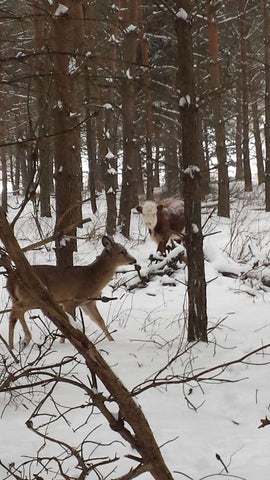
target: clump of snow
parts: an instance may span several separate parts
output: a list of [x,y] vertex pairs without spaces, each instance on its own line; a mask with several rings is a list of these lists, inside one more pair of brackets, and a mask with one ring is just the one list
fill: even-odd
[[130,68],[129,67],[126,71],[126,76],[128,79],[132,79],[133,78],[130,72]]
[[199,167],[195,165],[190,165],[192,166],[187,167],[184,171],[185,174],[189,176],[193,179],[196,173],[199,173],[200,171]]
[[103,103],[103,108],[106,110],[113,110],[113,108],[111,104],[109,103],[105,103],[104,105]]
[[117,171],[112,167],[110,167],[107,171],[108,174],[113,175],[117,175]]
[[69,9],[64,5],[60,3],[59,3],[57,8],[55,12],[55,16],[57,17],[58,16],[62,16],[66,15]]
[[180,98],[179,103],[179,105],[182,109],[187,103],[188,107],[189,107],[191,103],[191,98],[189,94],[187,94],[187,95]]
[[105,156],[105,157],[107,160],[111,160],[111,159],[115,158],[115,156],[108,147],[107,151],[108,150]]
[[132,24],[130,24],[125,30],[126,33],[131,33],[137,30],[137,26],[136,26]]
[[187,20],[188,16],[187,12],[182,8],[180,8],[176,14],[177,18],[181,19],[185,21]]

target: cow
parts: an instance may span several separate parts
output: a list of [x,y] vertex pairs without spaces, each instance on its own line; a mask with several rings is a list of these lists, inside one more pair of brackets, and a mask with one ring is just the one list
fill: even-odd
[[169,239],[173,240],[182,241],[185,229],[184,201],[181,199],[171,199],[164,203],[157,204],[153,201],[146,201],[143,206],[137,205],[136,210],[142,214],[145,225],[148,229],[151,237],[157,244],[157,251],[164,255],[166,254],[166,246]]

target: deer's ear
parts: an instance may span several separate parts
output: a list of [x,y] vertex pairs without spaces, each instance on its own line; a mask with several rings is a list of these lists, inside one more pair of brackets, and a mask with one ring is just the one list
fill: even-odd
[[113,238],[106,235],[104,235],[102,239],[102,243],[105,248],[109,250],[112,246],[114,243]]

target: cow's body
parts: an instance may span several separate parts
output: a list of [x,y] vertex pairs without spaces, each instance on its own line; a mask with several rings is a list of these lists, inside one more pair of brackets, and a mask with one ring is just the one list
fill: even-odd
[[181,199],[173,199],[163,203],[157,204],[152,201],[146,201],[143,206],[137,206],[136,208],[138,212],[142,213],[144,222],[149,231],[151,237],[157,244],[157,250],[164,254],[166,253],[166,245],[169,239],[178,241],[182,239],[185,229],[184,201]]

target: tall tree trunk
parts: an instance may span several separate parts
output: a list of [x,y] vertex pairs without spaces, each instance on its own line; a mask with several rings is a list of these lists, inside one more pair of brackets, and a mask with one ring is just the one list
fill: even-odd
[[1,164],[2,180],[2,184],[1,201],[1,205],[5,213],[7,213],[8,209],[7,194],[7,155],[4,148],[3,150],[2,148],[1,157]]
[[249,93],[248,82],[248,51],[247,36],[248,32],[246,15],[245,15],[247,0],[238,0],[239,23],[240,43],[241,69],[241,88],[242,102],[243,146],[243,161],[244,173],[245,191],[249,192],[252,191],[252,180],[250,163],[249,146],[249,98],[248,91]]
[[176,129],[172,128],[171,133],[175,134],[170,138],[170,142],[166,143],[164,148],[165,162],[165,174],[166,190],[168,191],[168,195],[171,196],[179,195],[180,191],[179,185],[180,185],[179,175],[178,154],[177,148]]
[[[71,80],[70,63],[70,56],[65,52],[74,50],[73,35],[73,15],[76,20],[77,30],[82,24],[77,20],[82,18],[81,6],[81,2],[74,6],[72,0],[66,0],[65,4],[68,8],[68,14],[56,16],[53,21],[54,71],[55,108],[53,109],[55,134],[54,141],[55,167],[56,195],[56,224],[55,231],[59,233],[59,239],[56,240],[56,252],[57,264],[61,266],[73,265],[73,253],[76,249],[76,240],[73,238],[63,242],[61,239],[61,232],[65,227],[78,222],[81,216],[81,206],[80,201],[81,185],[80,181],[81,177],[79,130],[75,128],[76,123],[78,119],[70,114],[74,111],[74,94],[73,81]],[[55,12],[59,3],[55,1],[53,7],[53,12]],[[71,233],[72,237],[76,235],[76,227]]]
[[92,212],[95,214],[97,210],[96,196],[97,184],[96,186],[97,166],[97,143],[96,120],[96,116],[92,105],[95,94],[95,87],[91,81],[91,77],[96,77],[96,59],[92,52],[94,52],[96,47],[95,40],[95,23],[93,20],[96,14],[94,3],[86,4],[84,7],[84,37],[83,46],[84,56],[82,68],[83,74],[83,91],[84,101],[83,101],[86,117],[85,127],[86,129],[86,145],[88,160],[88,186],[90,193],[91,204]]
[[255,98],[252,102],[252,107],[253,129],[255,143],[256,159],[257,168],[258,184],[260,185],[265,182],[264,167],[262,145],[260,131],[260,126],[257,101]]
[[154,187],[159,187],[160,185],[159,165],[160,155],[159,141],[156,138],[154,142],[155,144],[155,148],[154,167]]
[[180,91],[180,97],[179,101],[182,131],[182,148],[184,175],[184,193],[186,224],[186,232],[185,241],[187,250],[188,266],[188,341],[200,340],[207,342],[206,284],[205,280],[203,246],[203,239],[201,225],[201,207],[200,174],[199,166],[201,162],[198,119],[198,109],[195,92],[195,80],[193,63],[191,10],[192,5],[191,0],[176,0],[176,29],[178,52],[178,68]]
[[269,0],[264,0],[264,31],[265,53],[265,123],[264,127],[265,137],[265,148],[266,152],[265,167],[265,197],[266,211],[270,212],[270,30],[269,7]]
[[[40,208],[42,217],[51,217],[50,196],[52,190],[53,178],[53,164],[51,139],[48,137],[51,132],[51,106],[52,98],[50,93],[52,93],[51,82],[49,74],[50,70],[49,55],[36,55],[34,65],[38,73],[35,77],[35,81],[38,113],[38,131],[39,138],[37,142],[39,149],[40,171]],[[38,53],[40,53],[47,47],[48,49],[49,28],[50,24],[47,17],[40,14],[40,2],[37,2],[37,5],[33,6],[34,21],[35,27],[35,46]]]
[[244,176],[243,167],[243,160],[242,141],[243,137],[242,132],[243,134],[242,127],[243,124],[242,119],[242,110],[241,105],[242,107],[241,90],[242,92],[241,85],[241,77],[239,71],[237,75],[236,88],[236,125],[235,142],[236,164],[236,174],[235,176],[236,180],[243,180]]
[[154,166],[152,148],[153,126],[152,96],[151,89],[151,80],[149,60],[148,43],[147,37],[145,34],[142,12],[143,6],[141,0],[139,0],[138,10],[139,12],[140,28],[139,37],[141,57],[141,63],[143,74],[143,83],[144,105],[144,116],[145,138],[146,162],[146,176],[147,180],[146,189],[146,199],[153,199],[154,178],[153,173],[153,164]]
[[119,17],[120,1],[117,0],[114,5],[116,7],[113,12],[113,18],[111,34],[115,40],[111,45],[109,51],[109,58],[106,67],[109,71],[109,77],[106,81],[105,88],[105,95],[103,100],[104,116],[103,115],[104,121],[101,139],[101,151],[102,171],[105,190],[107,207],[106,226],[106,230],[109,234],[114,235],[116,228],[117,213],[116,202],[116,196],[118,184],[117,177],[117,159],[116,144],[114,138],[115,125],[116,121],[115,114],[115,85],[117,54],[118,50],[117,43],[119,32]]
[[216,152],[218,164],[218,215],[225,217],[230,217],[229,188],[229,184],[226,147],[225,142],[225,128],[222,103],[222,84],[219,60],[219,40],[216,9],[216,0],[207,0],[208,31],[209,43],[210,62],[209,66],[210,78],[212,89],[211,95],[212,99],[212,106],[214,117],[214,122],[216,146]]
[[135,94],[135,69],[137,46],[137,33],[136,28],[132,28],[137,25],[138,15],[137,0],[127,0],[126,5],[126,9],[123,13],[123,26],[124,30],[123,51],[123,61],[125,70],[123,74],[122,85],[122,107],[123,153],[123,161],[122,184],[120,202],[119,220],[121,227],[121,232],[124,236],[129,237],[130,221],[130,216],[131,208],[136,205],[135,200],[137,193],[137,178],[134,174],[135,168],[136,145],[135,132],[135,113],[136,109]]

